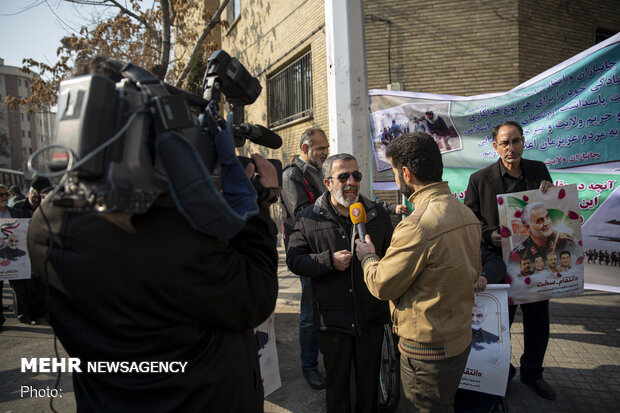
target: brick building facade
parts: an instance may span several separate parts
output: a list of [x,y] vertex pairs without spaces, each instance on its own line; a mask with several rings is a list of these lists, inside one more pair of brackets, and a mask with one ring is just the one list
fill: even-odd
[[[424,2],[408,0],[374,0],[364,2],[366,57],[369,89],[388,89],[389,85],[409,91],[468,96],[509,90],[560,62],[588,48],[607,37],[620,31],[620,16],[617,12],[617,0],[551,0],[543,2],[532,0],[473,0],[466,2],[447,0]],[[246,108],[246,120],[256,123],[270,125],[273,110],[270,106],[270,80],[287,69],[296,69],[298,58],[311,54],[311,108],[292,120],[272,127],[283,139],[283,147],[277,151],[247,145],[240,152],[259,151],[270,157],[280,158],[286,164],[292,155],[299,153],[299,136],[309,126],[319,126],[329,134],[327,102],[327,80],[324,0],[271,0],[260,2],[245,0],[231,0],[228,6],[230,27],[222,32],[222,48],[238,58],[260,81],[264,91],[255,103]],[[396,202],[398,197],[395,191],[376,193],[391,202]],[[293,70],[293,79],[301,74]]]

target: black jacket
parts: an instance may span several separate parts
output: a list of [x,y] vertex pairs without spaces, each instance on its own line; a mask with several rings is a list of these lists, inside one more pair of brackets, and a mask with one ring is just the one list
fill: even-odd
[[[352,250],[352,240],[349,234],[353,224],[348,220],[348,229],[344,227],[336,216],[330,201],[330,193],[326,191],[313,205],[303,210],[297,217],[287,252],[287,263],[292,272],[299,275],[311,277],[314,306],[314,323],[321,330],[336,331],[360,336],[370,324],[389,322],[389,312],[387,302],[380,301],[371,295],[366,286],[360,262],[354,254],[349,268],[344,271],[336,271],[333,266],[332,257],[333,252],[344,250]],[[378,255],[383,256],[391,241],[392,229],[390,218],[384,208],[361,196],[359,197],[365,208],[367,217],[366,231],[370,235]]]
[[[501,174],[500,164],[501,158],[498,161],[483,169],[474,173],[470,176],[464,202],[474,212],[481,222],[482,226],[482,234],[483,240],[492,252],[501,255],[501,249],[496,248],[491,245],[490,240],[491,235],[499,226],[499,219],[496,196],[505,192]],[[539,161],[521,159],[521,166],[526,182],[527,190],[539,189],[541,181],[545,180],[553,182],[545,164]]]
[[282,188],[280,196],[284,233],[285,238],[289,238],[293,229],[293,225],[296,215],[306,207],[316,201],[326,189],[321,172],[316,170],[313,166],[296,157],[291,165],[287,166],[283,171],[282,184]]
[[[127,374],[73,373],[77,411],[92,412],[250,412],[263,411],[263,392],[258,361],[257,344],[252,329],[266,319],[274,309],[278,292],[277,276],[276,227],[265,210],[248,221],[244,229],[229,242],[220,242],[193,230],[178,210],[153,207],[147,213],[134,215],[131,219],[135,232],[123,229],[101,215],[66,211],[45,202],[34,213],[28,233],[28,246],[36,274],[49,288],[50,323],[70,356],[80,358],[83,372],[88,361],[183,361],[188,363],[185,373]],[[40,210],[50,222],[53,240],[49,263],[45,265],[50,233]]]
[[32,207],[32,206],[27,198],[26,198],[16,202],[11,209],[20,211],[20,215],[23,215],[20,217],[24,217],[28,218],[32,217],[33,213],[37,209]]

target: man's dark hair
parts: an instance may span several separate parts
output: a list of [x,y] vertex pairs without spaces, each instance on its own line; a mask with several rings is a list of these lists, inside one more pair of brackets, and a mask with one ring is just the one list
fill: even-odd
[[81,58],[76,61],[72,74],[73,76],[77,76],[89,74],[98,74],[106,77],[118,83],[123,78],[121,73],[125,63],[101,55],[97,55],[93,57]]
[[560,257],[565,254],[566,254],[570,257],[571,257],[571,253],[567,250],[562,250],[564,251],[561,251],[559,255]]
[[324,134],[325,135],[326,135],[324,131],[321,129],[317,127],[313,127],[308,129],[307,129],[302,133],[299,146],[301,150],[303,144],[308,144],[310,148],[311,146],[312,148],[312,137],[315,133],[319,132]]
[[331,177],[332,166],[335,161],[358,161],[354,156],[347,153],[343,153],[330,156],[323,162],[322,169],[323,177],[327,178]]
[[424,132],[415,132],[401,135],[390,142],[386,151],[386,157],[391,160],[392,165],[400,171],[404,165],[411,170],[416,178],[423,184],[438,182],[442,181],[443,165],[441,153],[437,144],[432,136]]
[[512,126],[516,127],[519,131],[521,136],[523,137],[523,129],[521,125],[517,122],[515,121],[509,120],[501,123],[494,127],[492,133],[492,138],[494,142],[497,142],[497,135],[500,128],[504,126]]

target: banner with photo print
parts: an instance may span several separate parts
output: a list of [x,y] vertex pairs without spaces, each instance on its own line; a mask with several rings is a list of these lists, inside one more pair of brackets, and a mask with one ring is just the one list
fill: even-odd
[[533,190],[501,195],[497,195],[503,258],[507,268],[506,282],[512,287],[508,291],[510,304],[521,304],[555,298],[573,296],[583,292],[584,286],[584,265],[577,185],[573,185],[549,188],[544,195],[541,190]]
[[0,280],[4,280],[27,279],[31,277],[31,266],[28,254],[26,237],[30,220],[23,218],[6,218],[0,220]]
[[472,311],[472,345],[465,370],[458,388],[501,396],[504,396],[506,390],[511,351],[507,290],[509,286],[505,284],[494,284],[487,286],[486,290],[475,295],[475,301]]

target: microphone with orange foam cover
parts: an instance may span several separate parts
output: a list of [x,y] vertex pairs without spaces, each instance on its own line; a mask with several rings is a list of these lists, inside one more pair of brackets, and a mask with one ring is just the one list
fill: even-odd
[[359,235],[360,240],[365,243],[366,227],[365,229],[366,217],[366,213],[364,207],[361,202],[357,202],[350,206],[350,218],[353,224],[357,226],[357,231]]

